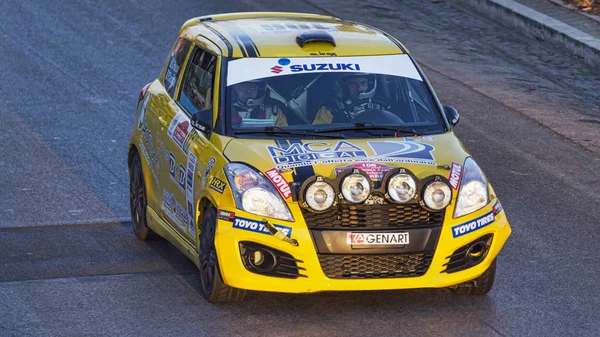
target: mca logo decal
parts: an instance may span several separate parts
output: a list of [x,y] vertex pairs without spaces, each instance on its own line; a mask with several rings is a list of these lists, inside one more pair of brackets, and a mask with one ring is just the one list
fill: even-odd
[[435,160],[431,153],[435,148],[431,145],[409,140],[405,141],[372,141],[368,142],[375,153],[374,158],[405,158],[429,160]]

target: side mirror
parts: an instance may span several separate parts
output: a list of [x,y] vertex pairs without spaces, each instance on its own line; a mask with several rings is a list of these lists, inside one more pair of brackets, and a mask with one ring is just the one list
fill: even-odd
[[204,133],[209,137],[212,130],[211,123],[212,125],[212,109],[205,110],[200,110],[195,113],[191,116],[191,123],[192,127]]
[[443,106],[445,115],[447,119],[450,123],[452,128],[453,128],[458,124],[459,120],[459,114],[457,110],[453,107],[449,106]]

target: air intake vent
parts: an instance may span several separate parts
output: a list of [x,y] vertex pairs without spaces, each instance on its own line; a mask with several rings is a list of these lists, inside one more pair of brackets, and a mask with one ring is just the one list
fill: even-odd
[[319,42],[324,42],[331,43],[334,47],[336,44],[334,38],[329,33],[325,32],[307,32],[305,33],[300,33],[296,38],[296,42],[300,47],[304,47],[306,43]]

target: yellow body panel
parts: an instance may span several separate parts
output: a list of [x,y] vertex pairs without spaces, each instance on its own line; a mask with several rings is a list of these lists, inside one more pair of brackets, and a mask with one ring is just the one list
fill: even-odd
[[[223,56],[234,57],[274,57],[333,56],[358,56],[399,54],[407,52],[406,48],[394,38],[382,31],[367,25],[324,16],[314,16],[310,15],[298,16],[276,13],[269,15],[247,15],[243,13],[236,14],[218,19],[192,19],[184,24],[181,34],[192,40],[200,41],[204,37],[211,36],[214,42],[218,44]],[[296,36],[303,31],[325,31],[333,37],[336,45],[321,42],[309,43],[300,48],[296,41]],[[227,43],[231,44],[232,54],[228,55]]]
[[[317,257],[316,248],[298,202],[289,199],[285,201],[295,221],[291,222],[268,218],[270,223],[293,228],[291,238],[298,242],[297,246],[268,235],[234,228],[231,221],[218,220],[215,242],[222,276],[225,283],[236,288],[255,290],[300,293],[324,291],[392,289],[447,287],[471,280],[482,274],[496,257],[511,233],[511,229],[503,211],[496,213],[494,223],[454,239],[451,228],[491,212],[497,198],[490,185],[490,203],[476,212],[454,219],[453,215],[457,192],[453,189],[451,202],[446,211],[433,259],[426,273],[418,277],[370,279],[331,279],[325,276]],[[272,139],[235,139],[213,132],[209,138],[201,131],[183,147],[175,142],[171,130],[178,125],[177,118],[186,118],[164,87],[167,64],[159,78],[148,86],[146,99],[138,105],[138,118],[130,141],[130,152],[136,150],[141,157],[148,199],[147,219],[149,227],[172,243],[198,266],[201,224],[196,223],[206,205],[213,205],[216,209],[232,212],[239,217],[260,221],[265,218],[236,208],[231,188],[223,169],[229,162],[248,163],[262,173],[277,166],[267,147],[279,146],[277,141]],[[331,56],[378,55],[406,53],[406,49],[392,37],[372,27],[326,16],[286,13],[235,13],[191,19],[182,26],[180,36],[218,56],[214,87],[219,89],[220,69],[223,57]],[[369,149],[369,140],[417,142],[431,149],[431,154],[435,159],[429,163],[403,162],[384,162],[390,166],[407,168],[420,179],[434,175],[450,178],[448,167],[453,163],[463,164],[469,155],[452,130],[445,133],[426,137],[304,140],[299,144],[316,151],[335,146],[340,140],[362,149]],[[239,241],[250,241],[283,251],[302,261],[299,266],[305,268],[301,273],[307,276],[294,279],[265,276],[248,271],[242,263]],[[484,261],[473,267],[449,274],[442,271],[450,255],[457,249],[486,234],[494,234],[491,247]],[[300,47],[294,40],[301,27],[324,28],[335,38],[336,46],[320,42]],[[337,162],[312,165],[313,174],[334,179],[336,168],[350,164]],[[171,157],[175,167],[191,171],[182,189],[168,164]],[[193,208],[187,222],[168,207],[172,204],[178,207],[191,201]],[[220,90],[213,90],[213,128],[219,112]],[[280,172],[289,183],[294,182],[298,169],[282,167]],[[209,187],[212,181],[225,182],[222,191]],[[184,59],[190,57],[191,49]]]
[[[453,220],[451,212],[447,212],[442,231],[433,259],[427,272],[421,277],[367,279],[331,279],[325,276],[320,265],[311,236],[302,220],[302,216],[298,209],[292,207],[295,223],[276,220],[274,223],[293,227],[293,237],[300,244],[296,247],[272,237],[232,228],[232,222],[219,220],[216,243],[222,276],[226,284],[242,289],[293,293],[304,293],[328,291],[375,290],[421,288],[437,288],[453,286],[475,278],[482,274],[496,257],[511,233],[511,229],[503,211],[497,215],[494,223],[482,229],[455,239],[452,237],[451,226],[465,222],[465,218],[475,218],[490,211],[493,203],[470,215]],[[289,279],[264,276],[249,272],[244,266],[240,257],[238,245],[239,241],[252,241],[287,252],[295,258],[304,261],[298,265],[307,269],[301,273],[309,276],[306,278]],[[484,261],[473,267],[454,273],[442,273],[443,265],[449,261],[448,257],[458,248],[486,234],[494,234],[491,247]],[[242,217],[259,220],[259,218],[234,208],[231,211]]]

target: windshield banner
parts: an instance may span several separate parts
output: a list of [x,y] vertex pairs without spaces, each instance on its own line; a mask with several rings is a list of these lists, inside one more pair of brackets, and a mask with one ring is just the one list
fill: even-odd
[[229,86],[239,83],[257,79],[303,73],[354,72],[380,74],[404,77],[422,81],[421,77],[408,55],[403,54],[401,55],[389,55],[356,57],[284,58],[244,58],[233,60],[228,63],[227,84]]

